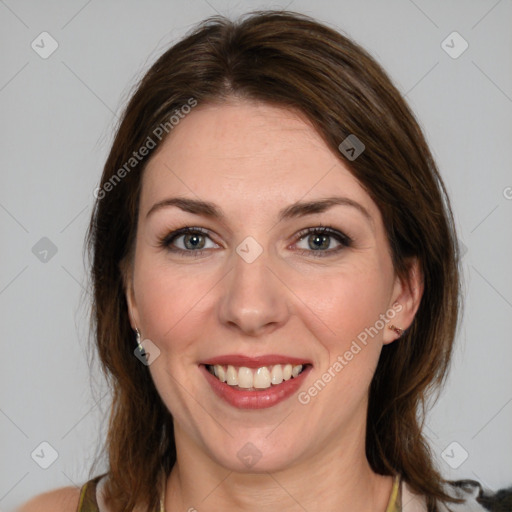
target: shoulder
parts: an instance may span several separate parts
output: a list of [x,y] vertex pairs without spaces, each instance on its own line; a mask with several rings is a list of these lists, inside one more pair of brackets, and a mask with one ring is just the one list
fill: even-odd
[[[480,483],[474,480],[465,479],[467,480],[445,481],[444,488],[446,493],[452,497],[463,501],[460,503],[452,503],[448,504],[438,503],[438,512],[478,512],[501,511],[512,510],[512,487],[494,492],[484,489]],[[423,496],[420,496],[413,493],[408,484],[404,480],[403,491],[403,505],[402,512],[427,512],[426,502]]]
[[58,489],[38,495],[22,505],[17,510],[17,512],[77,512],[80,496],[80,489],[72,486]]
[[[443,503],[438,503],[437,507],[438,512],[489,512],[476,500],[481,493],[481,487],[478,482],[467,480],[461,480],[459,481],[445,481],[444,486],[444,490],[449,496],[463,500],[462,503],[452,504],[451,502],[448,506]],[[425,496],[416,494],[404,480],[402,491],[402,507],[401,512],[428,512]]]
[[[452,496],[463,500],[463,503],[457,505],[453,504],[449,505],[450,509],[454,512],[460,512],[470,511],[474,512],[503,511],[511,510],[512,500],[512,487],[493,492],[488,489],[484,489],[481,483],[475,480],[465,479],[466,480],[447,481],[447,485],[451,490],[449,491]],[[441,508],[441,512],[449,510],[447,507]]]

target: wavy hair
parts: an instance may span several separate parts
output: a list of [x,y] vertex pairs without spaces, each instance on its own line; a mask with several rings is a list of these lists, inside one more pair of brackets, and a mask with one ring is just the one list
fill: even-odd
[[[157,59],[140,81],[121,118],[103,173],[87,235],[93,291],[92,322],[101,364],[113,394],[106,442],[109,477],[104,496],[113,511],[131,510],[138,505],[150,511],[159,505],[154,486],[162,467],[168,475],[176,459],[172,417],[162,401],[145,366],[134,357],[135,339],[130,325],[125,295],[124,274],[132,262],[142,175],[153,149],[131,168],[126,166],[133,154],[192,97],[200,104],[221,103],[235,97],[287,107],[303,114],[376,203],[382,215],[396,274],[406,277],[411,257],[419,260],[425,290],[414,321],[400,340],[384,347],[369,391],[365,454],[374,472],[384,475],[400,474],[414,492],[425,495],[429,511],[437,510],[436,504],[458,501],[448,495],[423,431],[427,402],[443,385],[449,366],[460,308],[458,250],[452,212],[444,185],[420,127],[404,99],[380,65],[366,51],[341,33],[301,13],[271,10],[248,13],[235,22],[218,15],[204,20]],[[349,160],[338,150],[339,144],[352,134],[364,142],[365,150],[356,160]]]

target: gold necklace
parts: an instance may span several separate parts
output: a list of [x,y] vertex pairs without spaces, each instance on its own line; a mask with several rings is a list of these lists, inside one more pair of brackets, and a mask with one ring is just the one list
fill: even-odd
[[166,476],[165,471],[162,470],[161,483],[160,487],[161,487],[160,507],[159,512],[165,512],[164,504],[165,500],[166,482]]

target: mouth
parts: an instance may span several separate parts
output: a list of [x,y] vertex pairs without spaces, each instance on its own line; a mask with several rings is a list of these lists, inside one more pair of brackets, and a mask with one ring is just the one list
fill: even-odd
[[217,396],[221,398],[231,406],[241,409],[258,409],[271,407],[285,400],[298,391],[306,376],[312,368],[312,364],[308,361],[284,356],[269,356],[253,358],[235,355],[233,356],[224,356],[203,362],[199,366],[206,379]]
[[244,366],[222,365],[218,364],[214,365],[205,365],[207,370],[221,382],[226,384],[235,389],[246,391],[254,391],[267,389],[274,386],[278,386],[284,382],[297,377],[307,368],[307,364],[292,365],[290,362],[286,364],[277,364],[269,366],[263,366],[256,368],[251,368]]

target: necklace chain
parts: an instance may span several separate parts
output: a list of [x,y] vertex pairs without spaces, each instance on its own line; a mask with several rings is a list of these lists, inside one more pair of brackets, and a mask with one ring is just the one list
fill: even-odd
[[159,512],[165,512],[164,504],[165,500],[166,482],[166,474],[164,470],[162,470],[161,483],[160,487],[161,487],[160,508]]

